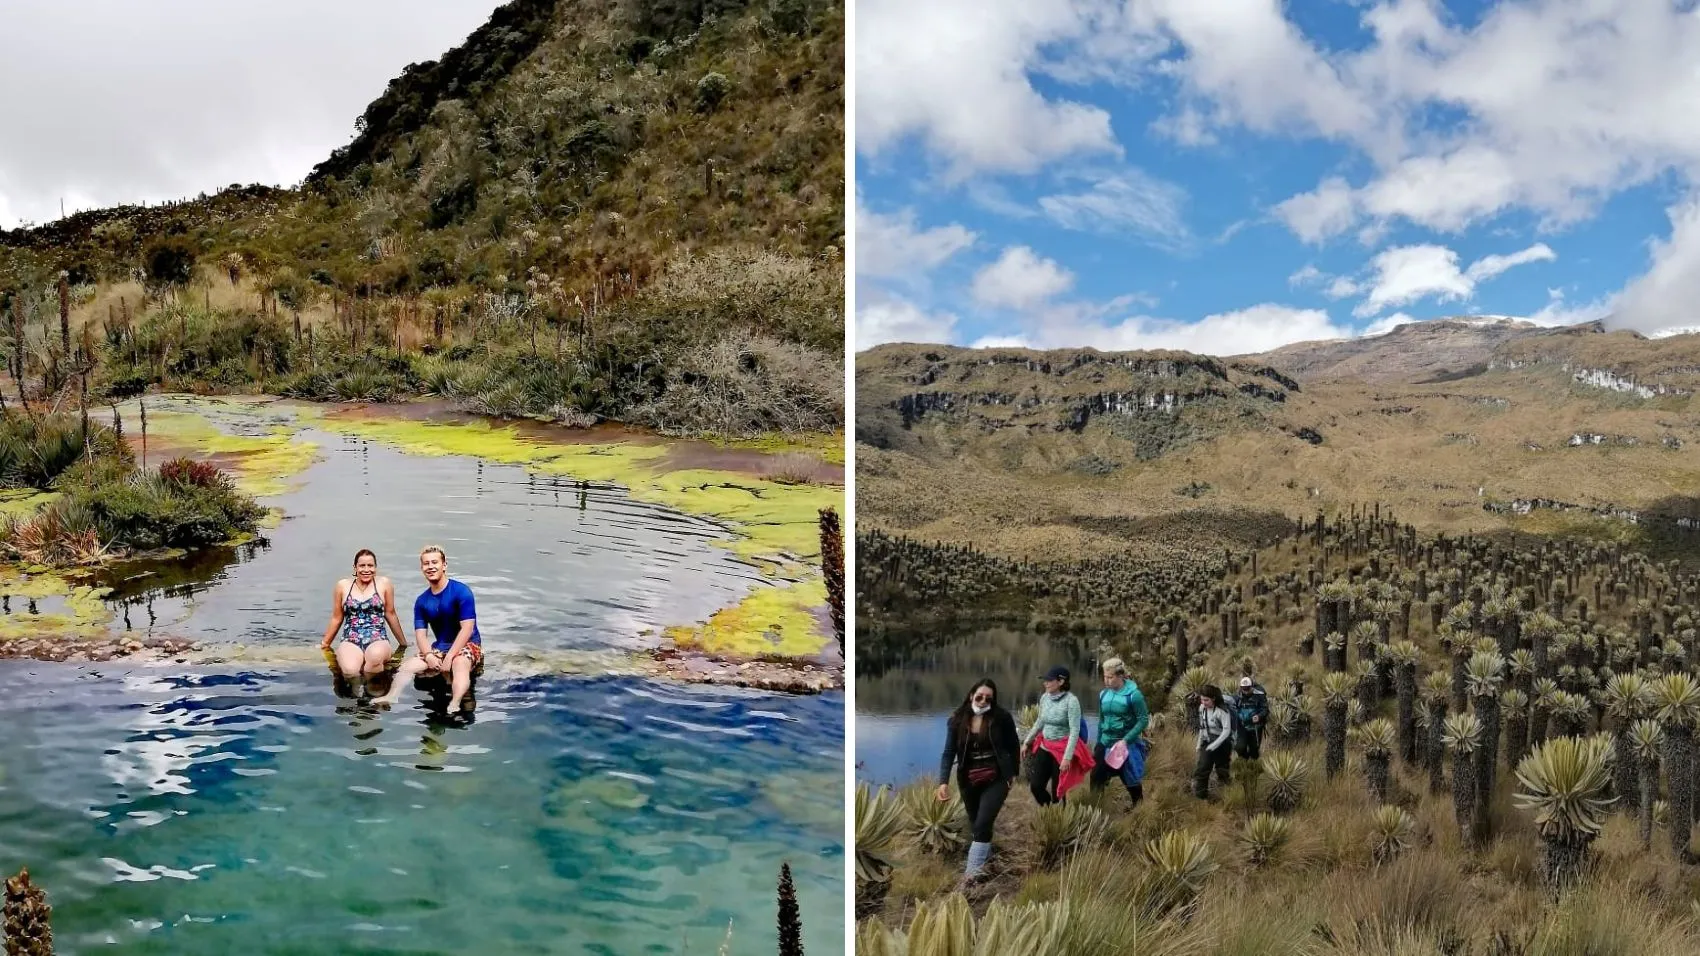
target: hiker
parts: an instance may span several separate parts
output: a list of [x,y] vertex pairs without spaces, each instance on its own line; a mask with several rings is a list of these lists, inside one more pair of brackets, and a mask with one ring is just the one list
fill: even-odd
[[1119,776],[1135,806],[1143,799],[1142,781],[1148,744],[1142,737],[1149,723],[1149,710],[1141,691],[1129,676],[1124,661],[1111,657],[1102,663],[1103,688],[1099,695],[1098,740],[1093,750],[1094,765],[1090,779],[1091,789],[1098,790],[1113,776]]
[[1236,752],[1243,759],[1259,759],[1262,739],[1269,712],[1267,692],[1248,675],[1242,677],[1239,684],[1239,692],[1234,702],[1238,725]]
[[994,822],[1019,772],[1021,745],[1013,716],[998,703],[996,684],[988,678],[978,681],[949,719],[944,749],[940,757],[939,782],[935,797],[941,802],[948,801],[950,772],[955,766],[959,792],[970,823],[972,838],[962,882],[971,883],[979,877],[990,857]]
[[1201,799],[1209,799],[1209,777],[1213,768],[1222,785],[1226,786],[1230,781],[1231,743],[1233,720],[1224,703],[1222,691],[1214,685],[1206,685],[1200,692],[1197,746],[1198,755],[1194,773],[1194,794]]
[[373,703],[395,704],[404,683],[420,676],[448,676],[452,694],[446,711],[452,715],[459,711],[474,674],[482,665],[481,635],[477,626],[473,592],[467,585],[448,577],[445,551],[433,544],[422,550],[420,557],[422,574],[428,585],[415,601],[414,620],[418,653],[401,664],[390,693]]
[[1043,807],[1063,800],[1070,789],[1086,779],[1095,764],[1087,748],[1079,745],[1083,726],[1082,711],[1078,698],[1070,692],[1070,673],[1065,667],[1057,666],[1047,671],[1042,680],[1045,691],[1038,703],[1038,717],[1022,743],[1022,752],[1031,756],[1028,762],[1029,786],[1036,802]]
[[[339,579],[334,587],[332,614],[321,641],[321,650],[329,651],[339,631],[344,633],[335,653],[338,670],[350,682],[383,674],[396,649],[406,650],[407,640],[395,610],[394,588],[389,578],[377,574],[377,561],[373,551],[361,548],[355,555],[352,578]],[[393,648],[388,638],[386,624],[397,640]]]

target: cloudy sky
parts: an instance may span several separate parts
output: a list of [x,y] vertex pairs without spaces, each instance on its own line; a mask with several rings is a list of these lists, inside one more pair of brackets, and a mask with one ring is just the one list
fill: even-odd
[[1257,351],[1295,340],[1363,334],[1406,321],[1459,314],[1515,315],[1551,324],[1597,318],[1644,331],[1700,324],[1700,19],[1695,0],[1519,0],[1512,2],[1322,0],[856,0],[857,347],[892,341],[1186,349],[1222,354]]
[[353,139],[355,119],[408,63],[438,58],[485,21],[499,0],[291,0],[286,4],[204,0],[3,0],[0,4],[0,36],[7,39],[0,57],[0,229],[58,218],[61,197],[67,211],[122,203],[182,198],[236,183],[295,184],[333,149]]

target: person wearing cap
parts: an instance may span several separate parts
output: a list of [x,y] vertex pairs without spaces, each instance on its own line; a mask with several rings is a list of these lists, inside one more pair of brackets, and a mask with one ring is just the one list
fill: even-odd
[[1240,678],[1239,692],[1234,702],[1240,726],[1240,737],[1236,750],[1243,759],[1259,759],[1262,736],[1269,711],[1267,695],[1265,689],[1256,683],[1250,675]]
[[1100,789],[1112,776],[1120,776],[1134,806],[1142,800],[1145,746],[1142,736],[1149,723],[1149,709],[1141,691],[1129,676],[1124,661],[1113,657],[1102,662],[1102,673],[1104,686],[1099,695],[1100,718],[1098,740],[1093,750],[1094,765],[1089,783],[1094,790]]
[[1036,802],[1042,807],[1062,800],[1073,787],[1086,780],[1094,765],[1092,756],[1080,743],[1082,711],[1078,698],[1070,692],[1070,674],[1066,667],[1056,666],[1047,671],[1042,679],[1045,690],[1038,703],[1038,717],[1022,742],[1023,752],[1032,754],[1028,764],[1029,786]]
[[1206,685],[1199,693],[1199,727],[1197,739],[1197,761],[1194,773],[1194,794],[1201,799],[1209,799],[1209,778],[1213,769],[1224,788],[1230,781],[1231,743],[1233,720],[1225,705],[1222,691],[1214,685]]

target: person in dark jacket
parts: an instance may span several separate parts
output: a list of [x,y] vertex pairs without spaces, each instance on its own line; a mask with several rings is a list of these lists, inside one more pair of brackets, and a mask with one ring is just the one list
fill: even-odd
[[1238,755],[1245,759],[1259,759],[1262,737],[1265,731],[1269,710],[1268,698],[1265,689],[1249,676],[1241,677],[1238,694],[1233,703],[1237,713],[1239,728],[1239,737],[1236,748]]
[[973,686],[962,703],[951,715],[940,763],[936,798],[942,802],[950,800],[949,781],[953,765],[972,835],[963,881],[977,880],[991,856],[993,825],[1020,770],[1020,741],[1013,715],[998,703],[996,683],[984,678]]

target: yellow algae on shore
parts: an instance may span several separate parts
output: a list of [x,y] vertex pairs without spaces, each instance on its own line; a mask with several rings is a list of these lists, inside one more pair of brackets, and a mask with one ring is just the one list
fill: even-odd
[[[88,638],[104,636],[113,617],[101,599],[108,590],[73,584],[60,577],[50,574],[19,574],[0,571],[0,593],[6,599],[0,610],[0,641],[56,635]],[[33,601],[38,610],[35,614],[29,610]]]
[[738,536],[724,544],[743,558],[772,563],[781,574],[800,580],[772,587],[758,587],[736,605],[717,611],[707,623],[669,628],[665,633],[680,647],[722,657],[776,656],[810,658],[817,656],[830,639],[813,611],[826,605],[825,584],[819,568],[818,512],[827,506],[842,509],[844,493],[841,487],[809,484],[787,484],[730,472],[701,469],[665,470],[669,447],[659,444],[615,443],[551,443],[522,435],[517,428],[484,422],[456,423],[361,418],[321,420],[316,427],[394,445],[414,454],[471,456],[546,473],[624,486],[632,497],[721,522]]
[[739,555],[780,560],[818,556],[818,512],[823,507],[843,507],[842,487],[787,484],[725,472],[696,469],[666,471],[661,464],[670,452],[666,445],[626,443],[576,444],[543,442],[520,434],[516,427],[480,422],[462,424],[366,418],[322,420],[316,427],[390,444],[414,454],[471,456],[546,473],[624,486],[633,498],[725,522],[744,539],[730,544]]
[[[255,497],[275,496],[290,491],[289,479],[305,471],[317,458],[317,446],[311,442],[295,440],[296,430],[286,425],[276,425],[264,436],[230,434],[220,429],[206,418],[193,412],[173,411],[154,411],[148,415],[149,465],[156,465],[167,457],[183,454],[211,459],[231,475],[240,490]],[[130,436],[132,443],[139,449],[139,432]]]
[[818,657],[832,638],[813,610],[826,605],[825,579],[817,577],[802,583],[756,588],[739,603],[715,612],[704,625],[670,627],[665,633],[681,648],[720,657],[741,658],[768,656],[811,658]]

